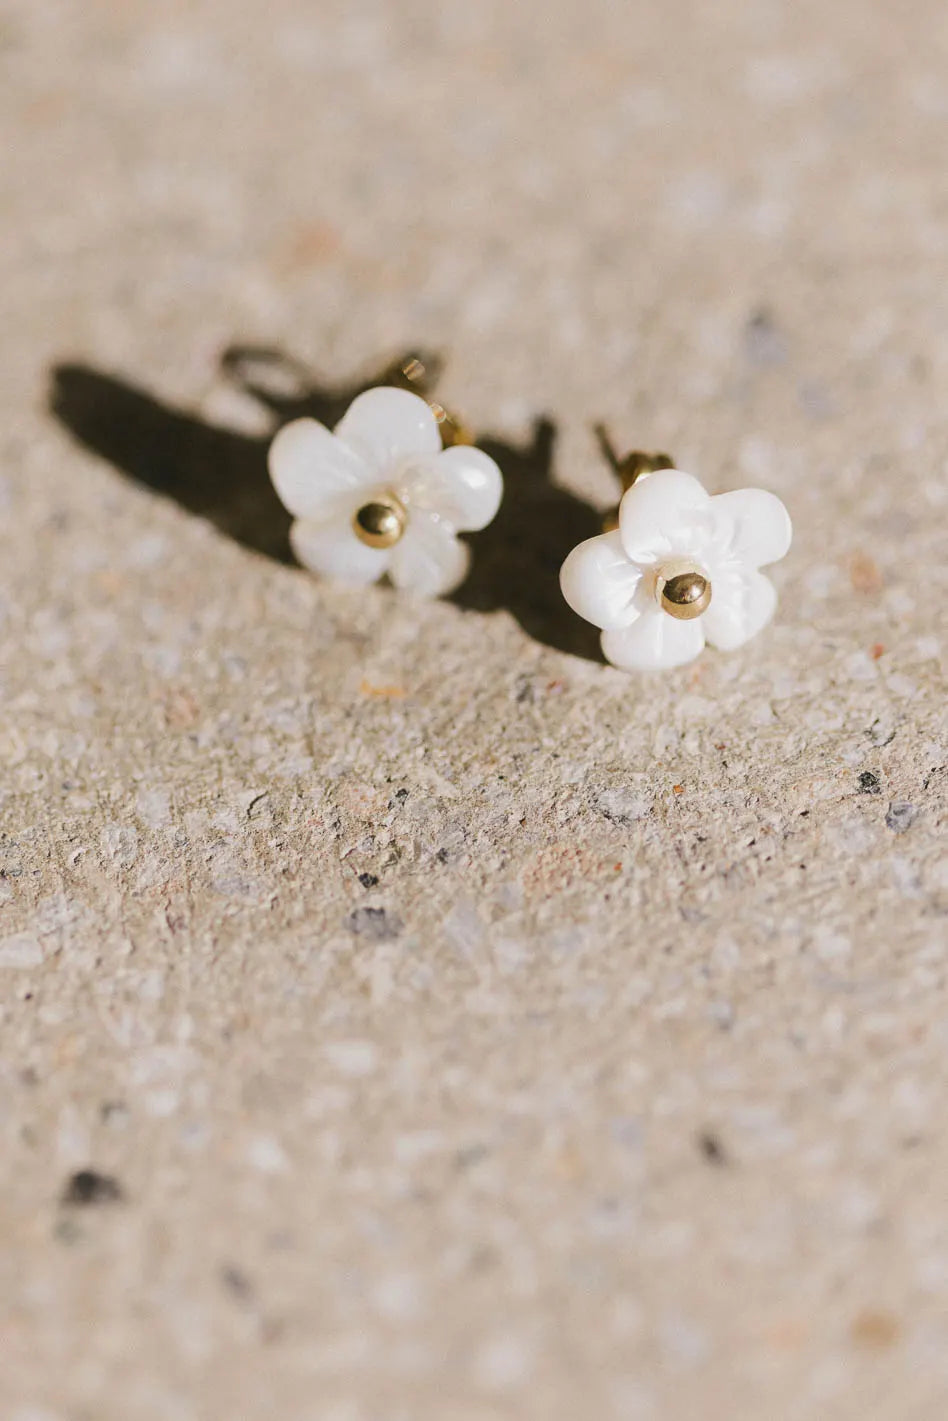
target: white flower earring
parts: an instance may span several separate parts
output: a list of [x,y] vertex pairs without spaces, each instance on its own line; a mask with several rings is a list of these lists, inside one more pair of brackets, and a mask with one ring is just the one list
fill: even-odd
[[634,452],[620,461],[601,426],[596,433],[625,490],[616,517],[607,521],[605,532],[573,548],[560,571],[564,598],[578,614],[602,629],[602,653],[618,668],[631,671],[660,670],[682,665],[696,658],[707,643],[723,651],[742,647],[770,621],[776,606],[776,590],[760,569],[783,558],[791,545],[792,525],[785,506],[774,494],[752,487],[711,497],[696,478],[675,468],[667,455]]
[[332,432],[313,418],[296,419],[278,432],[269,450],[269,471],[278,496],[294,519],[290,534],[292,549],[301,563],[313,572],[352,584],[371,584],[386,574],[397,588],[430,597],[448,594],[462,582],[469,568],[470,550],[457,534],[478,531],[494,520],[503,494],[502,476],[496,462],[471,444],[465,429],[438,404],[424,396],[427,372],[420,361],[412,358],[392,374],[397,384],[377,386],[358,395]]

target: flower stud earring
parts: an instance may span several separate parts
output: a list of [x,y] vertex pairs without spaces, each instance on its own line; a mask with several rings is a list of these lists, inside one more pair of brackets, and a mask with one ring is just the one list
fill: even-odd
[[317,574],[353,584],[371,584],[386,574],[397,588],[432,598],[450,592],[462,582],[469,568],[470,550],[457,534],[481,530],[494,519],[502,497],[502,477],[496,462],[471,444],[463,426],[427,395],[427,372],[422,362],[414,358],[392,370],[389,383],[359,393],[333,432],[311,417],[295,420],[279,430],[269,450],[269,471],[278,496],[294,519],[289,536],[299,562]]
[[772,617],[776,604],[776,590],[760,568],[783,558],[791,545],[792,527],[786,508],[774,494],[754,488],[711,496],[696,478],[675,468],[667,455],[635,452],[619,460],[602,426],[596,430],[603,449],[624,487],[617,515],[606,521],[604,532],[575,547],[561,567],[561,585],[566,602],[581,616],[603,630],[602,647],[606,659],[624,671],[651,671],[683,665],[698,656],[707,642],[720,650],[735,650],[756,635]]

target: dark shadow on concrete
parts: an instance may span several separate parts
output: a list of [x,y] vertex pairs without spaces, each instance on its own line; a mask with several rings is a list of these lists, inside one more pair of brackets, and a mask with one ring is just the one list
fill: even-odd
[[528,445],[515,445],[488,437],[478,441],[480,447],[499,463],[504,475],[505,496],[495,521],[472,539],[474,553],[470,575],[451,599],[459,606],[478,612],[506,609],[532,638],[554,648],[593,660],[601,660],[598,630],[578,617],[565,603],[559,585],[559,569],[574,545],[602,531],[602,516],[593,507],[553,482],[552,470],[556,428],[549,419],[539,419]]
[[[273,430],[264,437],[247,436],[167,405],[123,379],[78,363],[61,363],[52,370],[50,409],[80,443],[112,464],[127,477],[181,504],[248,548],[283,562],[293,562],[288,539],[290,519],[269,482],[266,457],[273,431],[292,419],[309,416],[333,426],[358,393],[391,377],[391,362],[371,378],[344,386],[321,386],[304,366],[277,350],[233,345],[221,357],[221,370],[238,386],[261,402],[273,415]],[[598,632],[575,616],[562,599],[558,583],[559,566],[573,545],[600,530],[600,517],[590,505],[555,485],[551,477],[555,428],[550,420],[539,420],[530,443],[522,447],[486,437],[478,444],[498,462],[505,477],[505,498],[495,522],[472,538],[474,553],[471,575],[451,600],[471,612],[508,611],[531,637],[560,650],[599,660]],[[429,370],[438,370],[438,360],[426,355]]]

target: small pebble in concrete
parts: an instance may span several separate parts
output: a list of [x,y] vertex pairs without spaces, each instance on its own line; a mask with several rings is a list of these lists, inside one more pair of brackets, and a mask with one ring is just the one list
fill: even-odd
[[114,1177],[86,1168],[76,1172],[67,1180],[62,1193],[62,1201],[64,1205],[75,1206],[100,1205],[118,1202],[124,1197],[122,1187]]
[[918,815],[918,809],[913,803],[905,801],[893,801],[888,808],[885,821],[886,827],[895,833],[904,833],[911,827]]
[[346,920],[346,925],[355,935],[379,942],[392,940],[401,934],[403,925],[399,917],[380,907],[363,907],[353,911]]

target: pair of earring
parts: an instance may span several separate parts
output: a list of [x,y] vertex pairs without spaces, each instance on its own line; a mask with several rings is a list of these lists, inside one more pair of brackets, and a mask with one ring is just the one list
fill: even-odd
[[[466,428],[430,396],[428,373],[422,361],[412,359],[392,370],[390,381],[359,394],[333,432],[314,419],[298,419],[280,429],[269,450],[269,469],[276,492],[293,518],[290,541],[300,563],[318,574],[353,584],[368,585],[386,575],[398,589],[435,597],[452,592],[466,577],[471,550],[458,534],[480,531],[494,519],[503,497],[503,479],[497,463],[474,445]],[[559,575],[564,598],[575,612],[601,629],[603,653],[613,665],[628,671],[668,669],[694,660],[707,643],[723,651],[744,645],[770,621],[776,606],[776,590],[760,569],[781,559],[791,547],[792,527],[786,508],[772,492],[748,488],[711,497],[696,478],[675,468],[667,455],[635,452],[620,460],[600,426],[599,441],[623,488],[617,513],[605,521],[603,533],[576,546],[566,559]]]

